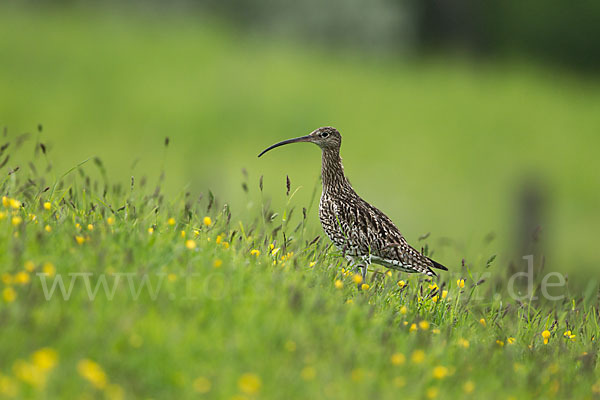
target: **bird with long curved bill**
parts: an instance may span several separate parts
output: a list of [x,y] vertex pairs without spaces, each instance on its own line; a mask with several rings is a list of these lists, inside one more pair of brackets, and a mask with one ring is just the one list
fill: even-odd
[[322,194],[319,206],[319,218],[324,231],[338,249],[342,252],[353,268],[361,269],[363,282],[366,282],[367,270],[371,263],[381,265],[391,269],[411,273],[421,273],[430,276],[436,276],[433,269],[448,270],[445,266],[427,257],[409,245],[394,223],[381,211],[364,200],[356,193],[345,176],[340,154],[342,136],[334,127],[320,127],[308,135],[279,142],[269,147],[259,154],[259,157],[277,147],[293,143],[308,142],[318,145],[322,151]]

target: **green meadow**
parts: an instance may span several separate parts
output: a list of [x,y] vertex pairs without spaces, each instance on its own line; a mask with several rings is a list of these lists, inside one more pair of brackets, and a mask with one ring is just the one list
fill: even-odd
[[[89,9],[15,8],[2,4],[0,14],[0,160],[0,322],[0,398],[227,398],[432,398],[597,398],[600,392],[596,360],[598,329],[596,228],[600,222],[597,149],[600,144],[600,81],[516,59],[477,61],[446,54],[422,58],[319,47],[245,31],[203,14],[145,14]],[[345,170],[358,193],[388,214],[415,247],[421,248],[451,269],[434,280],[392,273],[374,265],[363,290],[318,226],[320,151],[306,144],[287,146],[257,159],[257,154],[273,142],[305,134],[322,125],[333,125],[342,132]],[[541,229],[535,253],[536,276],[533,287],[538,300],[515,299],[508,291],[508,263],[514,261],[519,272],[528,269],[516,245],[521,219],[518,191],[532,181],[539,188]],[[540,293],[540,282],[548,272],[565,273],[567,284],[549,290],[555,301]]]

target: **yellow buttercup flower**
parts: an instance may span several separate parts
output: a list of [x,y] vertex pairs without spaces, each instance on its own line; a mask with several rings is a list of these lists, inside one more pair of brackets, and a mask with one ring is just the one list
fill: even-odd
[[501,347],[505,346],[504,345],[504,341],[500,340],[496,340],[496,344]]
[[14,302],[17,296],[17,294],[15,290],[11,287],[7,287],[3,289],[2,294],[3,300],[8,303],[10,303]]
[[256,256],[256,257],[260,256],[261,253],[260,250],[254,249],[252,250],[251,250],[250,254]]
[[220,268],[222,266],[223,262],[221,259],[216,259],[213,264],[214,268]]
[[21,207],[21,202],[18,200],[14,199],[10,199],[10,207],[14,209],[17,209]]
[[301,376],[303,380],[308,381],[314,380],[314,379],[316,376],[316,371],[314,367],[308,366],[304,368],[303,368],[301,372]]
[[507,340],[507,344],[511,345],[515,343],[516,341],[517,340],[513,337],[508,337]]
[[28,284],[30,281],[30,275],[25,271],[21,271],[14,275],[14,282],[23,285]]
[[480,324],[485,327],[487,326],[486,320],[483,318],[482,317],[479,321]]
[[355,274],[353,277],[353,279],[354,283],[359,284],[361,284],[363,280],[362,276],[358,274]]
[[410,357],[410,359],[413,363],[417,364],[421,364],[424,360],[425,362],[425,352],[422,350],[415,350]]
[[92,224],[88,224],[87,227],[88,230],[91,231],[94,229],[94,225]]
[[210,217],[206,216],[207,217],[204,217],[203,221],[204,225],[209,226],[213,225],[212,224],[212,219]]
[[544,344],[548,344],[551,334],[548,330],[544,330],[541,334],[542,338],[543,338],[543,342]]
[[464,289],[465,283],[464,279],[460,279],[458,280],[457,281],[457,286],[462,289],[463,287]]
[[108,379],[105,372],[103,370],[98,364],[91,360],[87,359],[83,359],[78,362],[77,366],[77,370],[80,375],[94,386],[99,389],[105,388],[108,382]]
[[52,230],[51,226],[50,225],[46,225],[44,228],[45,231],[47,232],[51,232]]
[[467,394],[469,394],[473,392],[475,388],[475,385],[471,380],[467,381],[463,384],[463,391]]
[[429,322],[424,320],[419,322],[419,328],[423,330],[428,330],[430,326]]
[[17,226],[19,226],[23,221],[22,217],[18,216],[13,216],[11,220],[11,224],[16,227]]
[[185,245],[188,249],[193,250],[196,248],[196,243],[195,241],[190,239],[185,242]]
[[407,307],[405,306],[401,306],[400,311],[399,309],[400,314],[405,315],[407,312]]
[[51,210],[52,206],[50,202],[44,202],[43,206],[45,210]]
[[403,288],[406,284],[407,283],[403,280],[399,280],[401,281],[398,281],[397,285],[401,288]]
[[168,225],[172,226],[176,224],[176,220],[172,217],[167,220]]
[[458,345],[464,348],[469,348],[470,344],[468,340],[462,338],[458,340]]
[[361,285],[361,289],[364,291],[366,291],[371,287],[367,284],[365,283]]
[[344,286],[343,282],[339,279],[334,282],[334,285],[337,290],[338,289],[342,289]]
[[26,261],[24,264],[24,269],[28,272],[32,272],[35,268],[35,264],[31,261]]
[[409,332],[413,332],[418,330],[417,325],[414,323],[412,323],[409,329]]
[[260,377],[258,375],[251,373],[245,373],[239,378],[238,382],[238,386],[241,391],[246,394],[251,395],[255,394],[260,391],[262,384]]
[[81,236],[77,235],[75,238],[75,239],[77,243],[77,244],[81,245],[85,242],[85,238]]
[[448,374],[449,372],[447,367],[441,366],[437,366],[432,370],[432,374],[435,379],[441,379],[445,378]]
[[211,382],[207,378],[200,376],[202,377],[198,377],[193,381],[192,385],[195,392],[202,394],[207,393],[211,390],[212,386]]
[[48,262],[44,263],[44,264],[42,268],[43,273],[50,277],[54,276],[56,272],[56,268],[55,267],[52,263]]
[[47,371],[53,369],[57,365],[58,361],[58,353],[54,349],[48,348],[43,348],[38,350],[32,354],[32,360],[34,365],[43,371]]
[[406,359],[405,355],[400,353],[396,353],[391,356],[390,360],[393,365],[401,365],[405,363]]

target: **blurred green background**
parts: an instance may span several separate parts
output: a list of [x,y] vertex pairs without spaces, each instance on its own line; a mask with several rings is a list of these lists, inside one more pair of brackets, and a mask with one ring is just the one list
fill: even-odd
[[[236,216],[254,218],[260,199],[257,179],[264,174],[265,196],[272,196],[276,206],[284,203],[285,175],[289,175],[293,186],[303,186],[294,200],[300,207],[307,203],[320,172],[319,149],[304,144],[281,148],[258,160],[256,154],[276,141],[306,134],[320,126],[333,125],[342,132],[345,169],[357,192],[388,214],[412,243],[429,231],[439,260],[451,268],[458,268],[463,257],[471,264],[481,264],[494,252],[502,269],[528,252],[545,255],[547,270],[563,271],[582,280],[598,267],[597,230],[600,225],[599,149],[600,101],[598,26],[592,23],[600,8],[591,3],[561,9],[556,1],[540,13],[533,3],[522,7],[514,1],[479,6],[465,1],[452,3],[376,1],[367,8],[358,0],[323,6],[316,2],[209,1],[200,3],[107,3],[103,6],[75,2],[3,4],[0,8],[0,123],[12,138],[28,131],[37,138],[37,124],[44,125],[38,138],[48,146],[50,159],[57,174],[94,155],[102,158],[112,179],[128,184],[131,176],[146,177],[154,184],[164,168],[166,195],[176,196],[187,189],[197,195],[210,189],[231,205]],[[9,160],[2,173],[18,165],[26,172],[32,146],[22,146],[20,155]],[[249,172],[250,195],[244,195],[242,167]],[[309,219],[318,227],[314,208]],[[171,138],[168,150],[163,145],[165,137]],[[513,268],[525,270],[524,261]]]

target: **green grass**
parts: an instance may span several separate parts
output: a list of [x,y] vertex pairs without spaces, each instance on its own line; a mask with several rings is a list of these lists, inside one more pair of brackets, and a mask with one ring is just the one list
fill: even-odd
[[[19,171],[5,178],[0,187],[5,205],[0,206],[0,255],[2,340],[0,344],[0,395],[7,398],[143,398],[286,399],[406,398],[593,398],[600,390],[597,365],[598,310],[594,296],[570,295],[560,302],[541,301],[525,304],[513,301],[505,292],[506,278],[494,261],[461,268],[456,266],[433,281],[422,277],[370,272],[369,290],[358,291],[352,274],[324,237],[314,241],[321,232],[305,224],[301,203],[282,186],[271,194],[283,193],[287,206],[272,211],[266,200],[241,220],[230,217],[231,210],[206,196],[200,200],[187,196],[164,196],[147,185],[117,186],[88,177],[95,168],[91,161],[56,181],[45,174],[36,177]],[[60,276],[67,291],[73,278],[73,290],[65,301],[58,285],[52,295],[46,291]],[[102,276],[115,294],[106,294],[101,286],[91,301],[84,279],[93,291]],[[47,163],[40,151],[33,162],[40,170]],[[484,282],[479,282],[478,273],[493,272]],[[551,332],[548,344],[543,343],[542,331]],[[563,336],[570,329],[575,340]],[[460,278],[465,280],[464,288],[457,287]]]
[[[253,213],[238,183],[244,166],[251,175],[253,189],[262,174],[269,193],[289,176],[294,184],[302,187],[297,200],[307,202],[320,168],[317,150],[306,145],[282,149],[258,160],[258,152],[275,141],[302,135],[322,125],[335,125],[344,135],[342,150],[346,171],[357,191],[388,214],[411,241],[430,231],[441,262],[458,266],[462,258],[485,261],[493,251],[503,267],[511,261],[520,218],[516,208],[518,188],[528,176],[544,189],[542,250],[549,270],[569,272],[572,279],[588,280],[597,269],[596,232],[600,219],[597,208],[600,198],[597,182],[600,115],[600,88],[597,79],[578,77],[518,60],[474,62],[439,55],[422,61],[398,56],[311,47],[242,31],[202,14],[142,13],[105,8],[53,9],[2,6],[0,14],[0,89],[0,122],[13,137],[23,132],[34,132],[38,122],[45,127],[39,139],[47,144],[56,171],[62,171],[93,155],[102,158],[110,176],[127,186],[130,176],[155,178],[166,165],[165,193],[180,192],[184,186],[195,196],[209,188],[231,203],[238,219]],[[4,171],[19,166],[26,170],[30,152],[14,152]],[[493,249],[482,249],[481,241],[491,230],[497,234]],[[161,145],[166,136],[171,137],[172,149],[165,157]],[[273,195],[273,204],[280,207],[285,199]],[[307,221],[317,229],[314,209]]]

